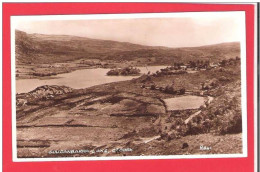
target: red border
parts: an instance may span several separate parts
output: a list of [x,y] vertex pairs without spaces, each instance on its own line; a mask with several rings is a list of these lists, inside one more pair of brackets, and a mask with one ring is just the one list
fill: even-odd
[[[99,172],[100,171],[159,171],[165,170],[186,172],[189,171],[206,171],[217,172],[221,171],[236,172],[254,172],[254,83],[254,5],[217,4],[207,4],[155,3],[3,3],[3,172],[10,172],[23,171],[32,172],[36,171],[41,172],[54,172],[61,171],[65,172],[74,171],[80,172],[91,171]],[[246,11],[246,29],[247,79],[248,125],[248,158],[230,158],[208,159],[195,159],[161,160],[132,160],[110,161],[87,161],[53,162],[12,162],[11,105],[11,70],[10,23],[10,16],[15,15],[40,15],[63,14],[77,14],[132,13],[185,12],[190,11]]]

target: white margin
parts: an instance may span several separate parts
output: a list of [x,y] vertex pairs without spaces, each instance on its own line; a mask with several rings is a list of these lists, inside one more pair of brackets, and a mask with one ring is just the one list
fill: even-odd
[[[50,161],[71,161],[94,160],[125,160],[158,159],[181,159],[204,158],[232,158],[247,157],[247,112],[246,79],[246,33],[244,29],[244,34],[241,34],[241,43],[240,41],[241,49],[241,83],[242,117],[242,134],[243,154],[218,154],[190,155],[177,155],[155,156],[139,156],[117,157],[75,157],[53,158],[17,158],[16,135],[16,94],[12,94],[12,152],[13,156],[12,157],[14,162],[27,162]],[[114,19],[137,18],[150,18],[173,17],[187,17],[200,14],[201,13],[215,13],[213,12],[178,12],[174,13],[145,13],[141,14],[136,13],[132,14],[100,14],[78,15],[57,15],[21,16],[11,16],[11,80],[12,84],[11,87],[12,93],[16,93],[15,82],[15,32],[15,25],[17,21],[23,19],[21,18],[26,18],[26,20],[63,20],[96,19]],[[245,11],[233,11],[227,13],[240,13],[241,20],[245,21]],[[245,29],[245,22],[243,28]]]
[[246,58],[247,60],[246,52],[246,20],[245,11],[244,14],[243,18],[240,19],[245,21],[244,23],[243,32],[245,34],[241,34],[241,40],[245,40],[240,42],[241,56],[240,55],[241,63],[241,99],[242,117],[242,135],[243,153],[245,153],[247,154],[248,147],[247,142],[248,144],[247,135],[247,96],[247,71]]

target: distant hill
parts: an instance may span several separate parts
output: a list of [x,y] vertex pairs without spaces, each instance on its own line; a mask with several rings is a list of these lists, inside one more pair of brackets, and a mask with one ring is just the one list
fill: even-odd
[[47,63],[64,62],[82,59],[94,59],[119,61],[130,60],[142,61],[142,59],[151,59],[154,64],[168,64],[174,62],[184,62],[192,60],[204,60],[217,61],[223,59],[233,58],[240,55],[240,42],[224,43],[220,44],[196,47],[176,48],[149,46],[140,45],[136,44],[106,40],[91,39],[89,38],[65,35],[55,35],[33,34],[28,34],[24,32],[16,30],[15,34],[16,56],[16,63]]

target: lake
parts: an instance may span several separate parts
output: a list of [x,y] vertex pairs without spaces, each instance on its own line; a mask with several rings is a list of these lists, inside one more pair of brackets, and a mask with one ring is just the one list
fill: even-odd
[[[31,91],[40,86],[45,85],[61,85],[70,87],[76,89],[86,88],[97,85],[114,82],[129,80],[139,77],[140,76],[107,76],[106,73],[111,69],[97,68],[95,69],[87,69],[77,70],[69,73],[59,74],[49,79],[22,79],[16,80],[16,93],[25,93]],[[149,66],[145,67],[138,67],[141,71],[142,74],[145,74],[149,72],[153,73],[163,68],[165,68],[168,66]]]
[[168,111],[179,110],[194,109],[198,109],[200,106],[205,104],[205,101],[207,101],[207,98],[199,96],[194,96],[188,95],[190,96],[184,96],[172,98],[164,99],[165,105],[166,103],[167,109]]

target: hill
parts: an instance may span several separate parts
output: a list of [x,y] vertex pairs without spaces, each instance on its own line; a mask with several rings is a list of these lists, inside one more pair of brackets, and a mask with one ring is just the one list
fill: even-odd
[[[178,75],[154,76],[150,76],[150,81],[146,81],[146,85],[152,82],[158,86],[170,85],[174,80],[174,88],[181,86],[190,91],[185,93],[185,95],[178,95],[170,93],[166,93],[159,90],[142,88],[144,76],[140,78],[124,81],[110,83],[82,89],[74,89],[64,86],[52,85],[46,86],[41,86],[30,92],[16,95],[16,115],[17,143],[18,157],[22,158],[65,157],[115,156],[168,155],[213,154],[235,154],[242,153],[242,128],[240,66],[235,63],[231,63],[226,66],[194,73],[186,73]],[[206,97],[211,96],[212,100],[204,105],[197,109],[167,110],[167,106],[164,99],[195,95],[198,90]],[[53,150],[102,150],[108,149],[109,153],[104,153],[100,151],[93,153],[83,153],[63,154],[51,153]],[[214,87],[210,87],[206,90],[201,88],[201,83],[215,79]],[[111,150],[116,148],[130,148],[134,151],[124,152],[113,152]],[[206,146],[210,148],[209,150],[201,149],[200,146]],[[192,100],[189,101],[184,104],[191,104]]]
[[118,62],[126,60],[137,61],[142,64],[148,63],[151,64],[167,64],[175,62],[184,62],[192,60],[204,60],[219,61],[219,60],[232,58],[240,55],[240,42],[225,43],[213,45],[197,47],[173,48],[165,47],[147,46],[129,43],[127,42],[120,42],[108,40],[102,40],[66,35],[55,35],[33,34],[28,34],[24,32],[16,30],[15,34],[16,56],[16,61],[18,64],[23,63],[43,63],[52,63],[72,61],[82,59],[89,59],[112,60]]

